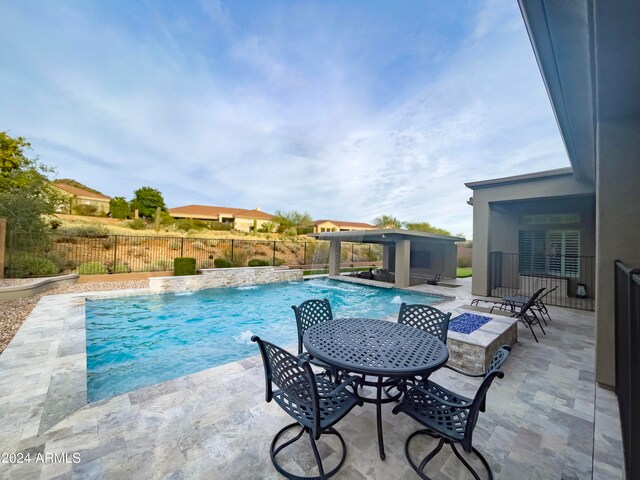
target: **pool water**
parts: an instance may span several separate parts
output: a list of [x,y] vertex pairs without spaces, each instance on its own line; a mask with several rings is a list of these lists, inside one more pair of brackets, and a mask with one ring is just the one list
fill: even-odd
[[197,292],[119,297],[86,301],[87,368],[88,400],[92,402],[126,392],[139,387],[150,385],[258,354],[258,348],[250,339],[253,334],[282,346],[295,344],[297,340],[295,316],[291,306],[312,298],[328,298],[335,317],[360,317],[383,318],[397,316],[401,302],[430,304],[442,299],[438,296],[400,290],[372,287],[325,279],[313,279],[308,281],[228,288],[210,289]]

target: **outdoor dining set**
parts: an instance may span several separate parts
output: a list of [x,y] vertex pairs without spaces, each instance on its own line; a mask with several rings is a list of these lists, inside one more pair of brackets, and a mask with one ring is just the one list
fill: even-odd
[[[329,478],[339,471],[346,458],[346,444],[334,426],[355,407],[369,402],[376,406],[377,434],[380,458],[386,459],[382,423],[382,404],[394,402],[393,415],[404,413],[417,422],[421,428],[405,439],[405,454],[410,465],[420,478],[428,478],[424,470],[445,444],[449,444],[456,456],[475,478],[480,478],[471,465],[457,449],[458,444],[468,454],[473,454],[482,462],[489,478],[493,478],[489,463],[472,444],[472,437],[479,413],[485,411],[487,392],[495,378],[504,376],[500,368],[512,349],[506,345],[498,348],[484,374],[473,375],[448,365],[449,352],[446,343],[451,314],[428,305],[401,305],[397,322],[367,318],[334,318],[329,301],[325,299],[312,299],[293,307],[298,328],[298,355],[293,354],[278,346],[254,336],[252,340],[258,344],[263,359],[266,385],[266,402],[273,400],[295,421],[280,430],[273,439],[270,450],[271,459],[276,470],[286,477],[294,479],[307,478],[320,479]],[[278,457],[304,436],[308,436],[318,472],[311,476],[299,476],[287,471]],[[468,398],[445,388],[428,377],[442,366],[463,375],[483,378],[474,397]],[[342,447],[341,459],[329,471],[325,470],[316,442],[324,434],[336,436]],[[420,460],[414,459],[409,450],[410,441],[421,434],[438,439],[436,447]],[[286,433],[291,430],[297,433],[292,436]]]

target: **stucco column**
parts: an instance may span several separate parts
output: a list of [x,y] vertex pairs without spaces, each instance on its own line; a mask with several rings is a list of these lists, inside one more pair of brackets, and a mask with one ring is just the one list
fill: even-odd
[[399,240],[394,244],[396,245],[395,252],[395,287],[405,288],[410,286],[410,252],[411,244],[410,240]]
[[6,226],[7,222],[6,219],[0,218],[0,279],[4,278],[5,254],[5,250],[6,242],[5,244],[6,234],[7,229]]
[[485,296],[489,295],[488,270],[488,266],[490,247],[489,237],[491,233],[490,226],[490,216],[491,212],[489,203],[484,192],[480,190],[475,190],[473,198],[473,260],[472,294]]
[[443,273],[445,277],[452,278],[456,279],[457,275],[457,247],[455,243],[451,243],[446,245],[444,250],[445,252],[444,271]]
[[382,259],[383,263],[382,268],[387,269],[389,269],[390,262],[391,246],[389,245],[383,245],[383,250]]
[[341,255],[341,241],[338,239],[331,239],[330,243],[329,254],[329,262],[328,267],[330,276],[336,276],[340,275]]
[[617,258],[631,267],[640,267],[640,250],[638,246],[638,235],[640,231],[640,217],[636,206],[640,204],[640,190],[637,183],[640,176],[640,138],[637,134],[640,124],[637,120],[612,122],[600,122],[597,158],[596,211],[596,379],[600,385],[611,386],[615,385],[615,318],[614,263]]

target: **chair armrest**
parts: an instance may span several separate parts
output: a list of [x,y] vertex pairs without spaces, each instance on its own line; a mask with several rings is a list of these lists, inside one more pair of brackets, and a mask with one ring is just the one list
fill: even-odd
[[354,389],[362,382],[362,378],[356,375],[352,375],[346,379],[339,385],[334,389],[328,393],[319,395],[319,398],[330,398],[334,396],[338,393],[344,390],[351,385]]
[[426,396],[446,406],[461,409],[469,409],[472,405],[473,402],[466,402],[458,403],[452,402],[445,400],[438,396],[433,394],[419,385],[412,387],[421,393]]
[[476,377],[476,378],[480,377],[484,377],[484,373],[478,374],[473,374],[469,372],[451,366],[445,363],[444,368],[445,368],[449,369],[468,377]]

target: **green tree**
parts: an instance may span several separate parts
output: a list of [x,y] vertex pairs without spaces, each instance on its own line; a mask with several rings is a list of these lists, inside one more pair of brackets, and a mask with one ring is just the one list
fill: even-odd
[[393,216],[389,215],[382,215],[377,217],[373,220],[373,224],[379,228],[392,229],[397,229],[402,227],[402,223],[398,219]]
[[25,156],[25,150],[30,149],[30,144],[22,137],[12,138],[3,130],[0,134],[0,217],[6,218],[9,232],[22,232],[30,234],[41,234],[49,230],[44,216],[53,214],[62,201],[61,196],[48,180],[46,175],[52,172],[51,168],[39,162],[37,158],[32,159]]
[[312,217],[306,211],[301,213],[295,210],[285,212],[278,210],[276,210],[273,221],[277,223],[283,228],[281,229],[286,229],[299,226],[307,226],[313,223]]
[[166,211],[165,203],[162,195],[160,191],[151,187],[146,186],[134,191],[134,197],[131,203],[131,207],[132,211],[138,209],[140,216],[147,218],[153,218],[157,208],[160,207],[162,211]]
[[440,235],[451,236],[451,232],[445,229],[440,228],[432,226],[429,222],[404,222],[404,225],[407,230],[419,231],[431,233]]
[[129,218],[131,213],[130,206],[129,202],[123,197],[114,197],[110,199],[110,211],[112,218],[123,219]]

